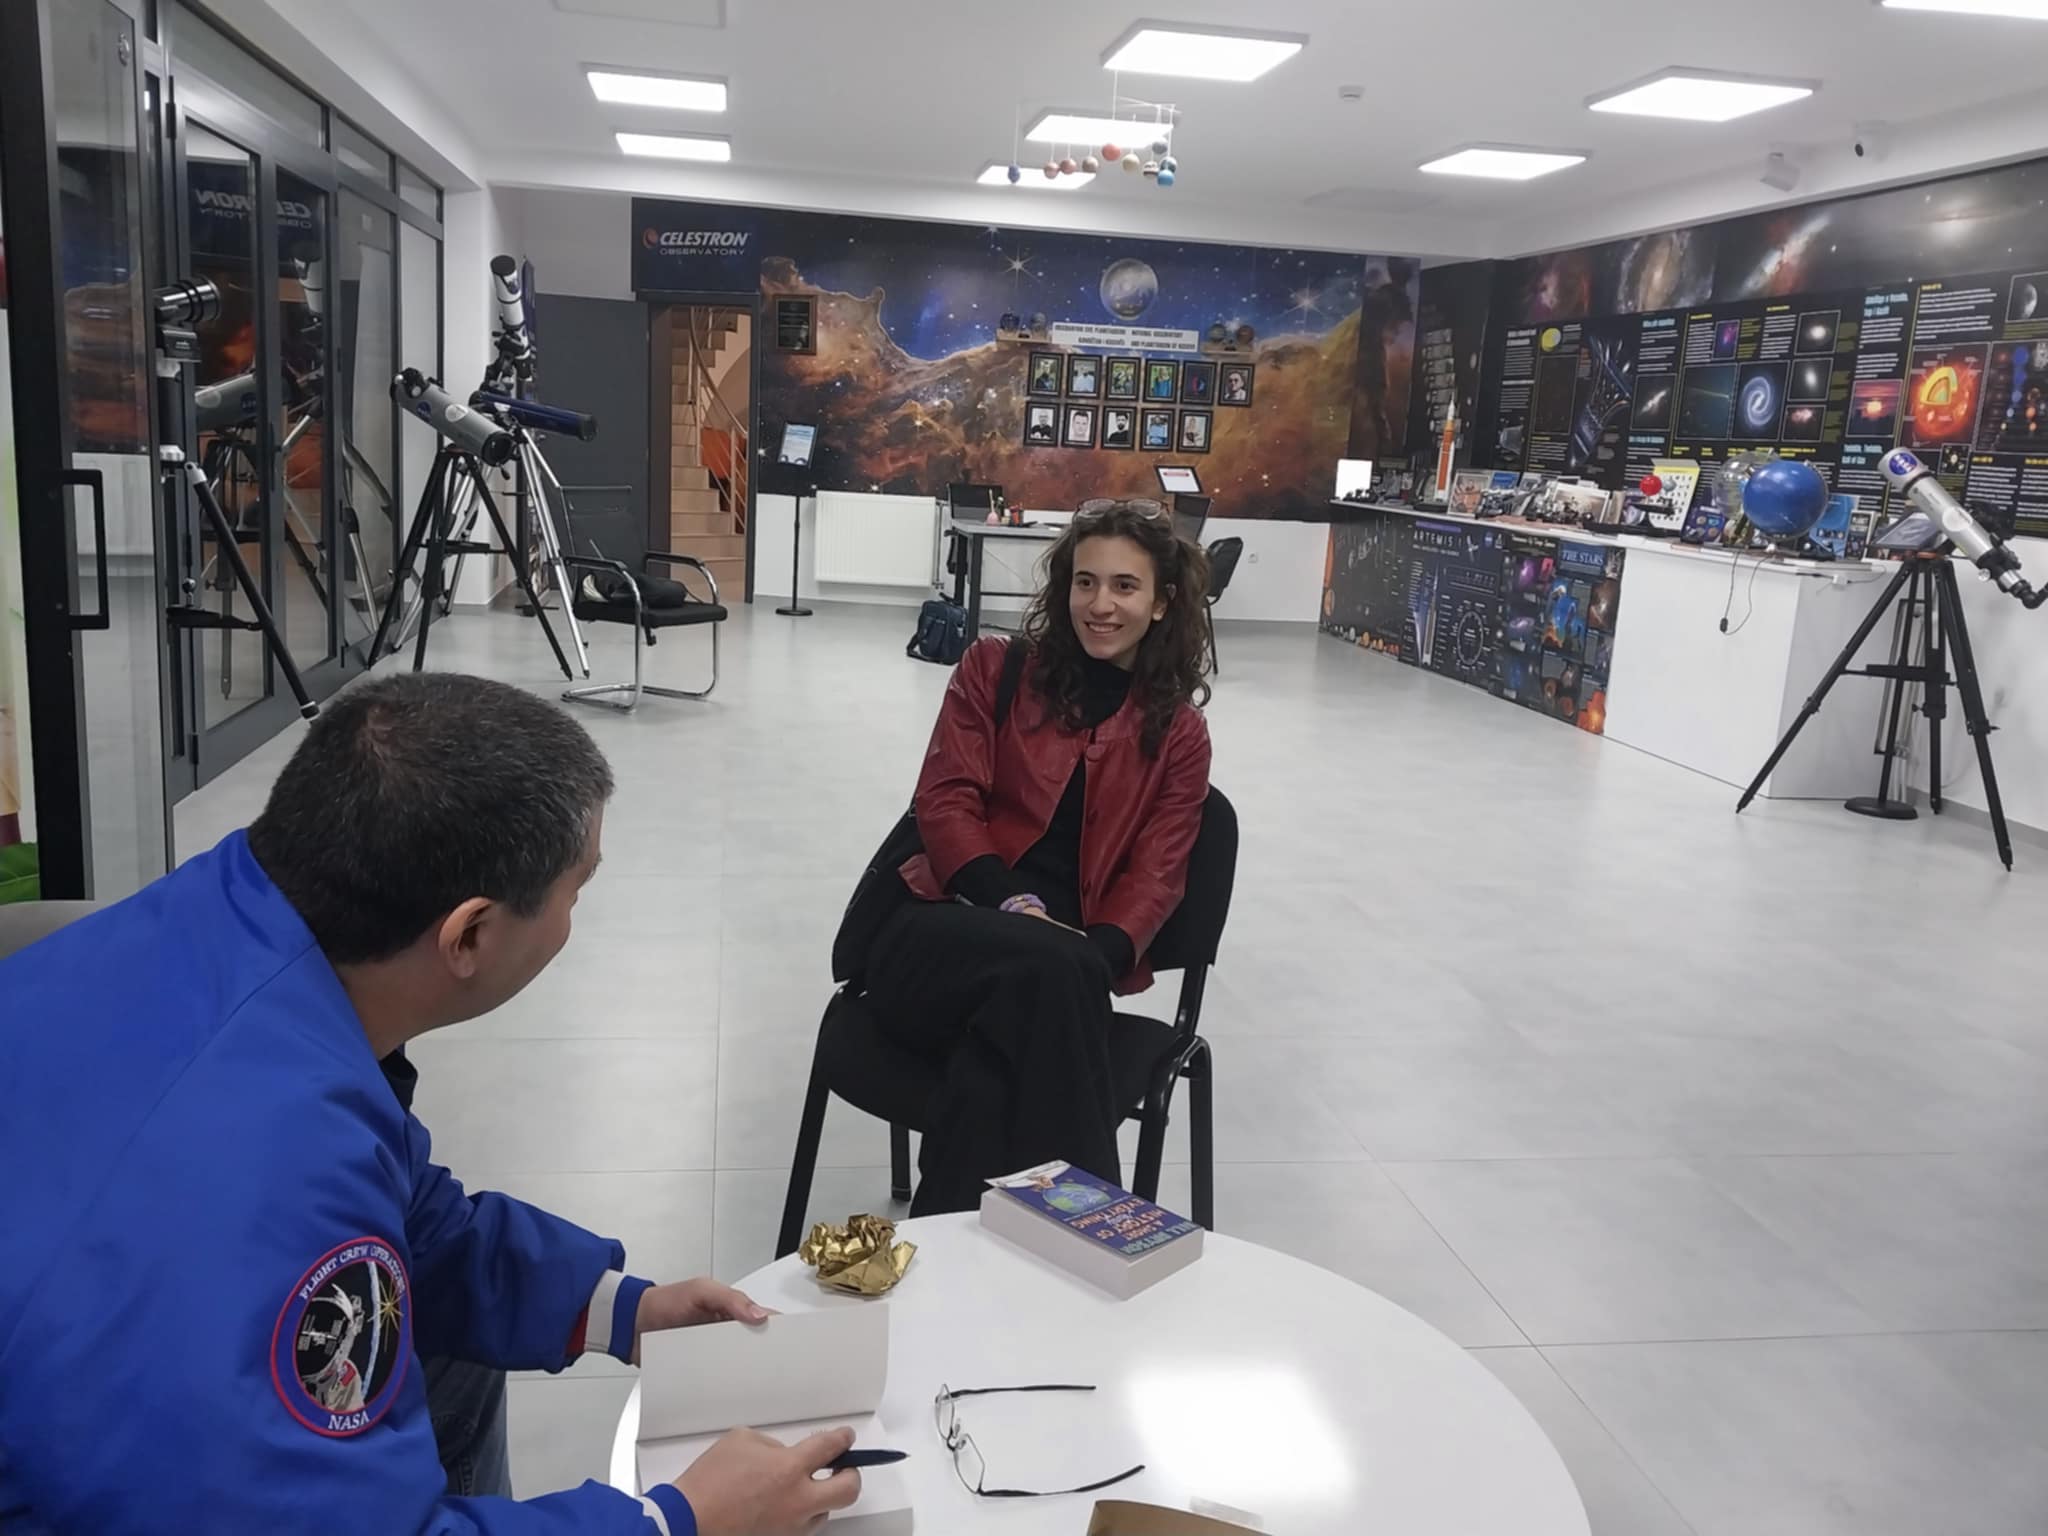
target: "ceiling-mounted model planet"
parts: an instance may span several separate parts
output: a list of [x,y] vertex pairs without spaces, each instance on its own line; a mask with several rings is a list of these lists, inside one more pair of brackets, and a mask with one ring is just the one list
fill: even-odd
[[1143,314],[1158,297],[1159,287],[1156,271],[1143,260],[1126,257],[1111,263],[1102,274],[1099,291],[1102,303],[1109,314],[1121,321],[1131,321]]

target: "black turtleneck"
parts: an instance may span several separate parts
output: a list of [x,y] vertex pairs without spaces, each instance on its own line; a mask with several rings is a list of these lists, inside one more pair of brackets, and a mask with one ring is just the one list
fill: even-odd
[[[1080,852],[1086,789],[1086,755],[1077,763],[1046,831],[1010,869],[993,853],[972,860],[955,873],[948,890],[975,905],[997,907],[1013,896],[1030,893],[1044,902],[1049,916],[1070,927],[1081,927]],[[1096,728],[1116,714],[1128,699],[1132,674],[1115,664],[1090,657],[1084,658],[1081,727],[1091,741]],[[1137,959],[1131,938],[1112,924],[1094,924],[1085,931],[1107,962],[1113,979],[1127,974]]]

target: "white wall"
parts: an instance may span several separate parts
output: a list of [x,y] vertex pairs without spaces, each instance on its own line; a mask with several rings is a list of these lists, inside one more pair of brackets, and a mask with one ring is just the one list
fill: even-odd
[[[1329,526],[1309,523],[1211,518],[1204,529],[1205,544],[1233,535],[1245,539],[1245,552],[1231,584],[1216,610],[1219,619],[1315,623],[1319,613]],[[929,558],[919,570],[904,569],[902,586],[869,587],[817,582],[812,554],[815,542],[811,507],[807,500],[802,509],[803,532],[799,556],[800,589],[804,599],[870,602],[914,608],[931,595]],[[789,586],[792,497],[764,495],[757,498],[754,564],[756,596],[785,600]],[[996,590],[1027,590],[1038,584],[1037,566],[1047,546],[990,543],[985,559],[984,586]],[[1018,612],[1021,600],[988,599],[985,612]],[[1063,524],[1072,514],[1047,512],[1031,514],[1038,521]]]
[[[448,389],[461,399],[475,388],[492,354],[495,306],[489,262],[497,253],[517,254],[521,243],[517,218],[508,219],[494,190],[450,192],[444,195],[443,292],[443,366]],[[509,559],[466,559],[453,599],[461,605],[485,605],[514,578]],[[499,494],[501,514],[516,537],[516,501],[510,493],[512,478],[508,471],[486,472]],[[486,527],[479,536],[494,537]]]
[[542,293],[605,299],[633,299],[630,273],[632,245],[630,196],[622,193],[498,186],[493,188],[502,216],[519,232],[524,253],[536,265],[536,286]]
[[[1971,569],[1958,565],[1957,572],[1989,721],[1997,728],[1990,739],[1994,769],[2008,820],[2048,833],[2048,606],[2032,613],[1988,583],[1977,581]],[[1951,691],[1942,749],[1949,800],[1983,812],[1987,802],[1959,698]],[[2037,588],[2048,584],[2048,539],[2018,539],[2014,544],[2028,580]],[[1917,739],[1920,751],[1909,782],[1923,793],[1927,782],[1924,722]]]

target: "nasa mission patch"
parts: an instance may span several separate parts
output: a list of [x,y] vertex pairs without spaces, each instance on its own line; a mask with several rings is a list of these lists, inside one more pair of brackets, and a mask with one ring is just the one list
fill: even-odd
[[396,1398],[412,1348],[412,1307],[408,1276],[396,1249],[379,1237],[362,1237],[339,1245],[320,1258],[293,1287],[279,1315],[272,1341],[272,1379],[286,1407],[300,1423],[322,1435],[348,1438],[377,1424]]

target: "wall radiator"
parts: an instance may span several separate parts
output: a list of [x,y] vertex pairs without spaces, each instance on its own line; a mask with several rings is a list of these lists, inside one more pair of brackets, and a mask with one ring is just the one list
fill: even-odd
[[821,490],[816,497],[815,572],[818,582],[891,587],[928,587],[932,582],[934,542],[938,509],[932,498]]

